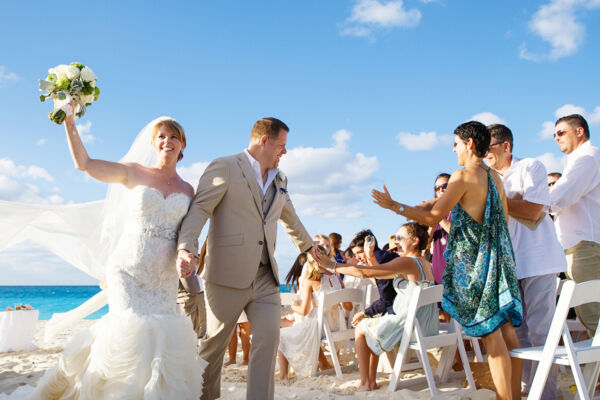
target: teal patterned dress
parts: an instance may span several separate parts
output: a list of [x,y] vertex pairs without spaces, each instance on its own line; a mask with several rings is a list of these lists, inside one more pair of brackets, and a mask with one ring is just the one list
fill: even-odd
[[457,203],[452,212],[452,221],[447,248],[444,254],[447,264],[442,280],[444,291],[442,306],[463,328],[464,332],[470,336],[481,337],[492,333],[510,320],[515,327],[522,324],[522,307],[511,240],[498,191],[488,169],[488,192],[483,224],[478,223]]

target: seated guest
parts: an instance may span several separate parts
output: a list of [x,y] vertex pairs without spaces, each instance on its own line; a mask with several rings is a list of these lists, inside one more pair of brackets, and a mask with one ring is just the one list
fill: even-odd
[[[348,275],[364,277],[393,278],[393,285],[397,293],[393,306],[395,314],[387,314],[373,319],[364,314],[355,319],[356,330],[355,337],[356,350],[358,358],[361,381],[358,391],[368,391],[377,389],[376,376],[379,355],[394,348],[401,339],[404,325],[413,290],[416,286],[427,287],[434,285],[432,268],[430,263],[421,255],[428,242],[428,232],[426,226],[412,222],[403,225],[400,229],[400,245],[403,250],[403,255],[383,264],[379,264],[374,254],[376,247],[375,241],[366,241],[364,248],[365,257],[370,266],[364,267],[348,264],[336,267],[342,272]],[[425,336],[435,334],[439,331],[439,325],[437,305],[433,304],[420,308],[417,312],[417,317]],[[332,261],[326,257],[318,255],[318,262],[323,267],[330,268],[334,266]]]
[[[309,253],[303,253],[298,257],[306,257],[306,262],[303,269],[307,275],[293,277],[289,280],[299,282],[301,298],[299,303],[292,304],[291,309],[302,318],[291,326],[282,328],[280,332],[280,339],[278,352],[279,376],[281,380],[288,380],[288,370],[290,365],[298,375],[309,376],[317,357],[319,368],[323,370],[333,368],[320,348],[320,336],[318,330],[318,320],[316,300],[321,292],[327,293],[344,288],[338,276],[328,271],[321,271],[316,262]],[[332,331],[338,330],[345,321],[338,304],[326,310],[326,318]],[[321,253],[325,259],[335,262],[331,257],[325,254],[325,249],[319,246]],[[352,309],[352,303],[343,303],[343,307],[347,310]],[[295,268],[296,274],[302,270]]]
[[[374,250],[372,255],[378,263],[385,263],[399,256],[395,253],[382,251],[378,246],[377,240],[375,239],[371,230],[366,229],[357,233],[353,238],[349,246],[352,250],[354,256],[362,265],[370,265],[366,257],[364,248],[366,238],[371,236],[374,240]],[[394,288],[392,279],[375,279],[379,294],[379,299],[372,303],[369,307],[365,309],[365,314],[371,317],[375,315],[394,314],[393,304],[396,293]]]

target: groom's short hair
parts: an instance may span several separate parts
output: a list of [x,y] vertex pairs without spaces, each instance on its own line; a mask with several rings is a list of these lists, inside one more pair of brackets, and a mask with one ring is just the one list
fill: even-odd
[[262,118],[255,123],[251,131],[251,138],[259,138],[265,135],[272,139],[276,139],[279,135],[280,131],[283,130],[289,133],[289,128],[285,123],[278,119],[271,117]]

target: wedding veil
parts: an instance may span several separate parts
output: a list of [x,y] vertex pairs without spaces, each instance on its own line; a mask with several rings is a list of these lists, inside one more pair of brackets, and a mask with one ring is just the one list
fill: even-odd
[[[110,184],[105,200],[79,204],[59,205],[43,205],[0,201],[0,251],[10,246],[26,240],[30,240],[41,245],[75,267],[100,281],[104,280],[106,268],[122,235],[124,216],[130,211],[122,207],[127,188],[119,184]],[[59,331],[73,324],[106,304],[106,294],[103,290],[80,306],[66,313],[55,313],[46,325],[46,341]],[[129,150],[119,162],[137,163],[147,166],[153,166],[157,160],[156,153],[152,145],[153,126],[171,117],[160,117],[147,124],[138,134]]]

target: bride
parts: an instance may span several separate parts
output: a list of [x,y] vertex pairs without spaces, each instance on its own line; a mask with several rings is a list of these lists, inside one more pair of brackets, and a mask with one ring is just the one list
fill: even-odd
[[194,193],[192,186],[180,178],[176,171],[176,163],[182,158],[186,140],[183,128],[173,119],[164,117],[154,120],[142,130],[126,157],[120,162],[112,162],[90,158],[76,129],[72,113],[65,120],[66,136],[75,167],[94,178],[111,184],[104,210],[100,239],[102,251],[107,254],[104,274],[109,307],[109,312],[89,329],[77,335],[66,347],[57,364],[42,377],[32,397],[47,399],[199,399],[202,388],[202,373],[206,363],[196,355],[197,340],[190,319],[176,313],[176,299],[178,283],[175,254],[177,229],[188,208]]

